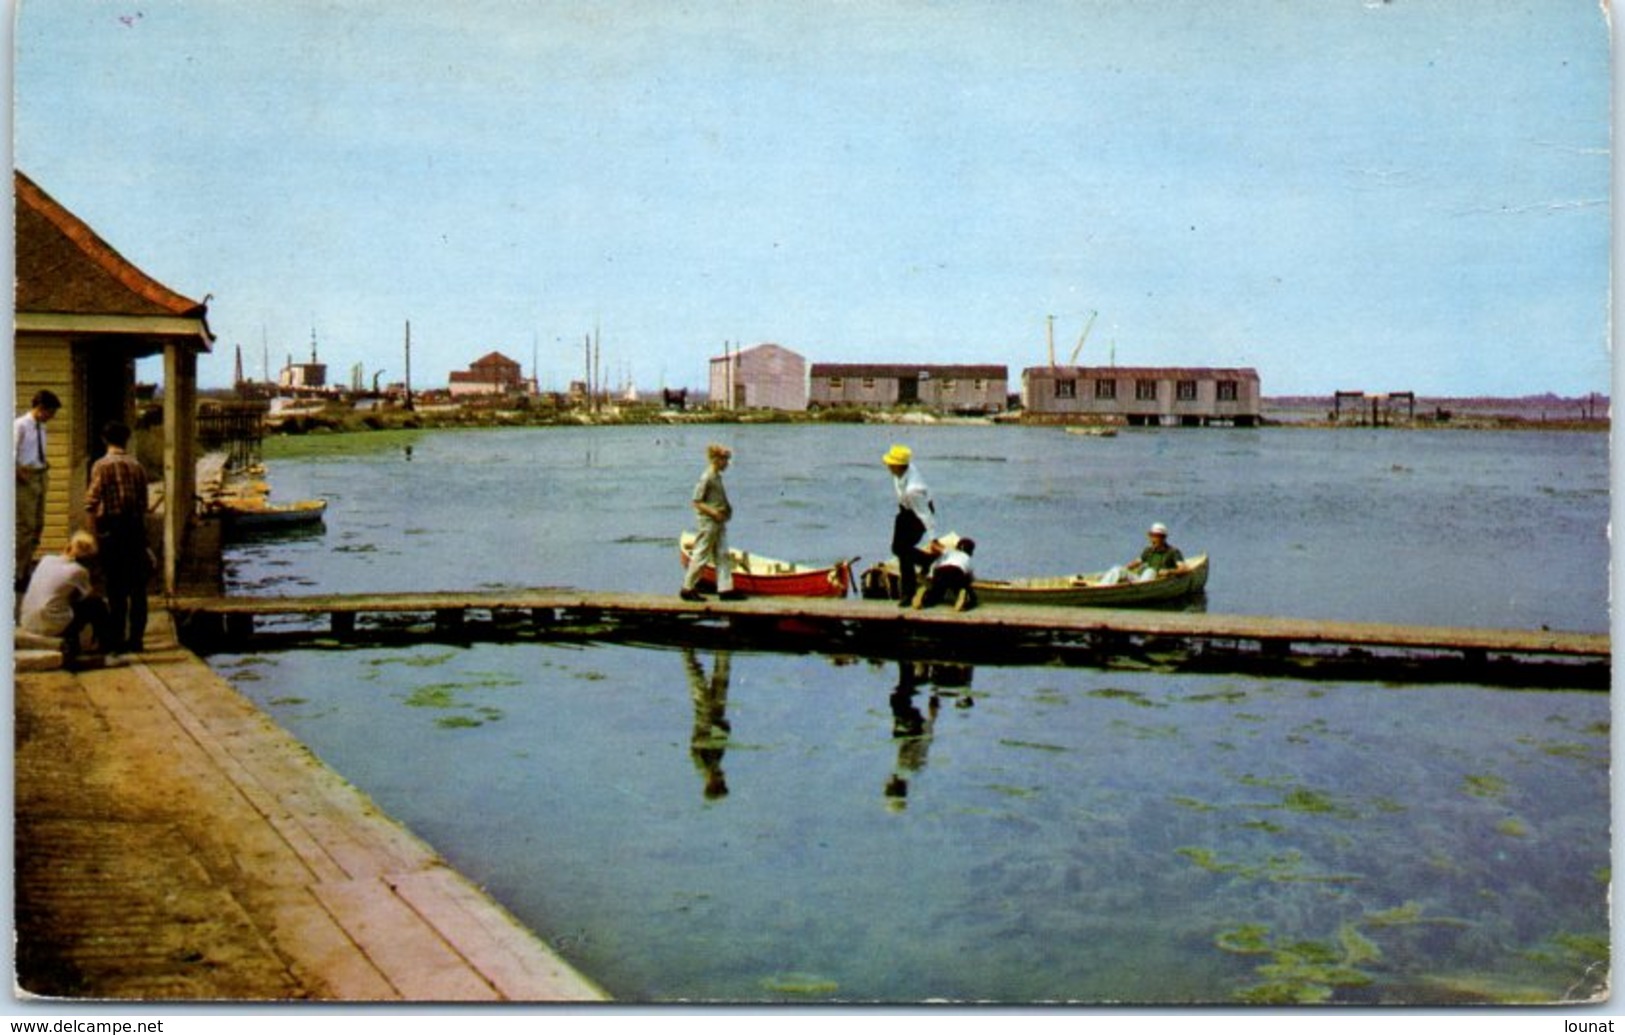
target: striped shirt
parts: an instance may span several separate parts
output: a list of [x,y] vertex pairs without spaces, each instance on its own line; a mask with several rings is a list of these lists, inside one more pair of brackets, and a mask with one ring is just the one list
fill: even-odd
[[147,476],[141,463],[128,453],[110,451],[93,465],[85,498],[86,510],[98,520],[144,516],[148,507]]

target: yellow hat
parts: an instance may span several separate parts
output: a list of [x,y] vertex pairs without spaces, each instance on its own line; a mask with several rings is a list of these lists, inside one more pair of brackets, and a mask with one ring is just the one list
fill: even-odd
[[912,452],[907,446],[894,444],[882,459],[883,464],[890,466],[906,466],[911,462]]

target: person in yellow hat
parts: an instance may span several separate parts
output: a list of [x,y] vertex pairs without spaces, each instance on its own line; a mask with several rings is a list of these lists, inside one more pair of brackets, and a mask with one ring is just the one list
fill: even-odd
[[899,607],[910,607],[921,577],[929,570],[933,560],[933,556],[920,548],[921,541],[931,538],[936,523],[934,503],[929,489],[912,458],[912,452],[907,446],[894,444],[881,460],[893,476],[898,505],[892,536],[891,548],[898,561],[901,581]]

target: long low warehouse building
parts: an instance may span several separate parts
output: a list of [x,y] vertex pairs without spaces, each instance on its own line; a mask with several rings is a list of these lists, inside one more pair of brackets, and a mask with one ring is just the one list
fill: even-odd
[[1088,417],[1139,426],[1225,424],[1239,426],[1257,426],[1262,414],[1260,377],[1254,368],[1189,368],[1045,366],[1025,369],[1022,375],[1022,402],[1027,414]]
[[990,414],[1004,412],[1008,403],[1008,367],[996,365],[841,364],[814,363],[809,372],[809,405],[816,407],[918,407],[943,413]]

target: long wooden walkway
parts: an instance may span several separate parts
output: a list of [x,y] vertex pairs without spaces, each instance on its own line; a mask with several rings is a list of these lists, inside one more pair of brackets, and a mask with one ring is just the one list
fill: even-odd
[[916,611],[888,601],[761,597],[738,602],[684,602],[671,595],[623,594],[557,588],[491,592],[193,598],[169,602],[185,638],[201,650],[240,649],[249,645],[333,645],[418,639],[497,640],[532,637],[706,644],[710,639],[771,649],[918,654],[991,663],[1058,661],[1105,666],[1154,664],[1176,670],[1275,672],[1311,677],[1441,680],[1605,689],[1611,671],[1611,642],[1606,634],[1358,623],[1177,611],[987,605],[965,613],[940,608]]
[[148,629],[147,650],[133,665],[79,672],[28,669],[49,659],[18,655],[15,688],[16,947],[18,987],[24,995],[105,1000],[582,1001],[606,996],[417,838],[387,816],[172,639],[161,613]]

